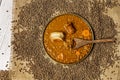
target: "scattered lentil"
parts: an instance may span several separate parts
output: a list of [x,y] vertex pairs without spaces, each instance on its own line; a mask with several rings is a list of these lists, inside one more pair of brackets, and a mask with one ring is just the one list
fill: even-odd
[[9,71],[5,70],[4,72],[4,70],[0,70],[0,80],[11,80],[9,76]]
[[[115,6],[119,3],[115,2],[115,3],[108,0],[105,1],[107,2],[101,2],[93,0],[93,2],[90,2],[90,0],[74,0],[71,5],[71,3],[68,3],[64,0],[36,0],[26,5],[21,8],[20,7],[21,11],[19,14],[19,19],[17,23],[17,27],[13,25],[13,29],[17,29],[22,26],[24,29],[24,27],[27,28],[28,31],[23,31],[19,33],[15,33],[13,32],[14,37],[13,46],[14,44],[13,50],[14,48],[14,54],[16,54],[18,55],[18,59],[22,60],[23,59],[27,59],[28,61],[32,59],[34,62],[34,64],[30,64],[31,66],[30,70],[31,69],[34,75],[35,79],[39,79],[48,80],[46,79],[59,80],[96,80],[100,79],[101,69],[100,71],[100,66],[101,66],[106,69],[109,66],[111,66],[115,64],[114,56],[113,52],[114,50],[113,46],[117,44],[109,43],[107,43],[95,44],[93,49],[91,53],[88,57],[92,57],[92,60],[89,60],[89,58],[86,58],[83,62],[71,65],[68,65],[68,68],[63,68],[63,66],[59,64],[57,64],[49,63],[49,59],[45,59],[44,56],[46,53],[43,46],[42,40],[43,36],[42,37],[46,24],[47,26],[48,20],[55,11],[58,10],[61,12],[70,12],[77,13],[82,16],[89,21],[94,31],[95,37],[97,39],[113,37],[116,35],[116,31],[115,28],[116,26],[113,20],[108,16],[103,14],[102,12],[104,12],[107,6],[108,7],[110,8]],[[88,7],[88,4],[92,5],[90,6]],[[89,8],[90,7],[91,10],[89,10]],[[102,60],[104,57],[104,61]]]

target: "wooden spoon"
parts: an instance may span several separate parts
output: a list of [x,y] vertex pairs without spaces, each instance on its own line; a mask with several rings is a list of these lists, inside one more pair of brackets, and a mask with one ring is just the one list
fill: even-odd
[[73,47],[73,49],[77,49],[88,44],[93,43],[100,43],[103,42],[101,43],[108,42],[114,42],[116,40],[114,39],[106,39],[94,40],[85,40],[77,38],[74,38],[74,43],[75,43]]

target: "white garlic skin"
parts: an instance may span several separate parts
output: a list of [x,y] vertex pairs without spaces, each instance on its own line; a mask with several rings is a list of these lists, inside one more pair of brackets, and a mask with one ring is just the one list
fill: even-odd
[[64,39],[64,35],[63,32],[52,32],[50,35],[50,37],[51,41],[60,40],[62,41]]

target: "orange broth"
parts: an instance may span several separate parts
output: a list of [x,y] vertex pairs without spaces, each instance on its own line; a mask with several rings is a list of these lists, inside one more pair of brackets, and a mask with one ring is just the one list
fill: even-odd
[[[65,64],[77,62],[81,60],[90,52],[92,45],[93,44],[86,45],[76,50],[73,49],[65,45],[67,44],[71,44],[74,37],[75,38],[79,38],[88,40],[92,40],[93,38],[92,31],[90,27],[86,21],[79,16],[72,14],[63,14],[65,15],[61,15],[53,19],[47,26],[44,33],[44,45],[48,55],[53,59],[58,62],[65,63]],[[57,32],[55,31],[62,32],[63,32],[65,36],[65,37],[64,41],[60,41],[52,42],[50,38],[50,34],[53,32]],[[68,34],[63,26],[69,22],[72,22],[74,25],[76,32],[73,34]]]

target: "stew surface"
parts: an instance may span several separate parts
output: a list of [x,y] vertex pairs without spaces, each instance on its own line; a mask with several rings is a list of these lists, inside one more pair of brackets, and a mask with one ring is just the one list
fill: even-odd
[[[65,63],[65,64],[77,62],[81,60],[90,52],[92,45],[93,44],[86,45],[78,49],[73,49],[72,46],[73,42],[73,38],[79,38],[87,40],[89,40],[93,39],[92,31],[87,22],[79,16],[78,15],[70,14],[65,14],[61,15],[55,18],[51,21],[50,21],[45,30],[44,35],[44,46],[46,50],[48,55],[53,59],[58,62]],[[63,40],[51,40],[51,33],[53,33],[54,32],[59,32],[57,33],[62,32],[64,34],[64,38],[61,39]],[[68,26],[68,29],[67,29],[63,26],[66,26],[68,24],[69,27],[69,23],[72,23],[71,27],[72,26],[74,30],[74,33],[69,33],[68,30],[70,31]]]

